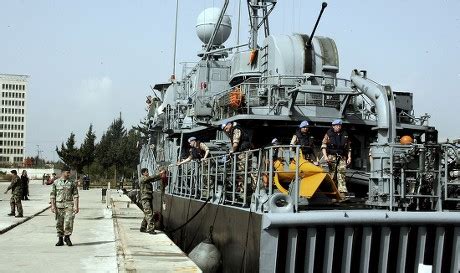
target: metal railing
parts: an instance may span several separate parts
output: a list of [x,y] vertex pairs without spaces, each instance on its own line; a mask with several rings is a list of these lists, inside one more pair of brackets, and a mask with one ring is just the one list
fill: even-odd
[[[253,83],[249,82],[242,83],[215,95],[215,100],[218,105],[217,110],[218,112],[216,116],[220,119],[225,119],[236,113],[247,114],[252,114],[251,108],[259,106],[269,107],[269,113],[276,114],[280,106],[287,106],[292,97],[288,94],[297,87],[301,85],[310,82],[311,90],[302,91],[300,96],[297,97],[294,103],[297,106],[311,106],[336,107],[340,105],[343,94],[336,94],[334,91],[336,87],[340,85],[347,88],[350,85],[348,80],[325,76],[276,76],[264,77],[273,80],[265,84],[262,78],[260,82]],[[240,91],[244,99],[244,103],[237,107],[232,108],[229,104],[231,92]],[[311,80],[320,83],[316,85],[311,85]],[[290,85],[284,82],[290,80]]]
[[[168,192],[173,195],[204,200],[210,197],[215,201],[237,206],[246,207],[251,204],[251,198],[258,197],[262,195],[269,197],[281,190],[274,183],[275,175],[281,173],[291,178],[283,183],[292,185],[286,189],[292,197],[295,211],[299,210],[300,199],[299,194],[299,183],[302,178],[299,176],[300,156],[300,146],[284,145],[278,146],[272,146],[261,149],[250,150],[217,157],[212,157],[199,161],[191,161],[178,166],[169,166],[169,181]],[[261,211],[268,211],[268,206],[258,209]]]
[[432,267],[432,272],[458,272],[460,268],[460,212],[393,212],[372,210],[368,211],[354,210],[356,211],[312,211],[294,214],[270,213],[263,215],[260,243],[261,252],[259,272],[415,272],[419,272],[418,268],[422,264]]

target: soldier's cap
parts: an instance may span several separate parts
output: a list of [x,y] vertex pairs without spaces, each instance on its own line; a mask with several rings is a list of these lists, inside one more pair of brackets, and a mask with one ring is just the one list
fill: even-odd
[[188,137],[188,142],[191,143],[192,141],[196,141],[196,137],[190,137],[189,139]]
[[309,125],[308,121],[302,121],[299,126],[299,128],[305,128],[309,126]]
[[17,171],[15,170],[11,170],[10,172],[15,175],[17,175]]
[[221,124],[222,131],[226,126],[226,125],[232,123],[229,121],[227,122],[225,122]]
[[272,144],[276,144],[279,143],[278,139],[277,138],[273,138],[271,142]]
[[333,121],[332,124],[333,125],[342,125],[342,120],[341,119],[337,119]]
[[69,166],[65,165],[61,168],[61,172],[71,171],[71,168]]

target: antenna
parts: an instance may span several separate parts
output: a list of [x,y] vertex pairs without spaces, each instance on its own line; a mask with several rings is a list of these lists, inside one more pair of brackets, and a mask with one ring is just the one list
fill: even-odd
[[225,0],[223,8],[221,10],[218,20],[215,25],[214,30],[206,46],[205,51],[207,53],[211,50],[214,40],[219,29],[223,19],[229,3],[229,0]]
[[[257,42],[258,34],[259,29],[263,24],[265,28],[265,37],[269,36],[269,27],[268,18],[270,14],[273,10],[276,4],[277,0],[248,0],[248,6],[250,21],[249,19],[250,25],[250,43],[249,48],[253,50],[257,50],[258,48]],[[262,10],[262,15],[259,14],[259,10]]]
[[327,3],[323,1],[321,10],[316,22],[313,30],[311,34],[308,42],[307,43],[307,47],[311,48],[311,43],[313,38],[318,25],[321,17],[323,13],[323,12],[327,6]]
[[176,6],[175,23],[175,27],[174,44],[173,61],[173,71],[171,76],[171,80],[175,80],[175,75],[176,59],[177,41],[177,36],[178,18],[179,0],[176,0]]
[[[239,0],[238,11],[238,16],[237,33],[237,40],[236,44],[239,45],[240,39],[240,31],[241,15],[241,1],[243,0]],[[236,50],[239,51],[239,48]]]

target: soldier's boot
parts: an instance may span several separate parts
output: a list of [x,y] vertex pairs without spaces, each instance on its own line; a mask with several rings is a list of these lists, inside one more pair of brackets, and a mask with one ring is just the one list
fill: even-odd
[[63,246],[64,244],[63,237],[58,237],[58,242],[54,245],[57,246]]
[[9,216],[15,216],[15,212],[10,212],[12,213],[6,214]]
[[152,229],[146,231],[147,233],[152,234],[157,234],[157,231],[156,233],[155,229],[152,228]]
[[70,236],[68,235],[66,235],[64,239],[65,243],[69,246],[72,246],[73,245],[70,239]]
[[140,233],[141,232],[145,233],[146,232],[146,228],[145,227],[141,227],[140,229]]
[[23,216],[23,214],[19,214],[14,217],[18,218],[22,218]]

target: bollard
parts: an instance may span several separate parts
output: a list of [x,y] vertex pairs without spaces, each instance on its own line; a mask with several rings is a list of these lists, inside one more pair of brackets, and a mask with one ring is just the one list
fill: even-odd
[[107,191],[106,196],[107,194],[106,199],[106,207],[109,208],[110,206],[109,207],[110,203],[110,195],[111,197],[110,188],[110,182],[109,182],[107,187]]
[[107,190],[106,188],[105,188],[100,189],[102,190],[101,195],[102,193],[102,197],[101,200],[103,204],[106,200]]

